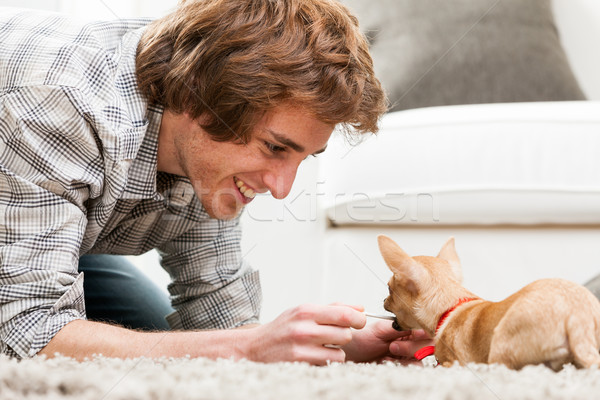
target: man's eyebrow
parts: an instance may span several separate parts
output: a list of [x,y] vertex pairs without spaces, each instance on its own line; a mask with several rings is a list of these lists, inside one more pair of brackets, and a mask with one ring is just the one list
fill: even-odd
[[290,148],[297,152],[304,152],[305,148],[302,146],[296,143],[290,139],[278,133],[271,130],[272,129],[267,129],[267,132],[276,140],[281,144]]

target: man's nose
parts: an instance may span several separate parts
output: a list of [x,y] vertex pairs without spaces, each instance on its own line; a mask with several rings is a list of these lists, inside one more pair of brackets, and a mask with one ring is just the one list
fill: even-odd
[[290,193],[296,175],[299,164],[278,165],[266,172],[263,178],[264,182],[271,193],[276,199],[284,199]]

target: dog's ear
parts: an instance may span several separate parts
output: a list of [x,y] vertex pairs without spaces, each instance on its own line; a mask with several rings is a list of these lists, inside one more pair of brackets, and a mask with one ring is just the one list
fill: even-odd
[[424,282],[428,274],[422,266],[405,252],[390,238],[384,235],[378,235],[378,240],[379,248],[385,262],[403,287],[415,296],[419,292],[419,288]]
[[437,257],[447,261],[451,267],[451,268],[456,280],[461,283],[463,279],[462,272],[461,264],[455,248],[455,242],[454,237],[450,237],[442,247]]

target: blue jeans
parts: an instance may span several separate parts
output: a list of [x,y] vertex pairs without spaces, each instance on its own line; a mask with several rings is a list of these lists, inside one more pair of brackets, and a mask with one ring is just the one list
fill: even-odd
[[105,255],[86,255],[79,258],[79,271],[84,273],[84,291],[86,310],[88,320],[116,323],[128,328],[147,330],[169,330],[170,328],[164,317],[173,311],[168,295],[162,291],[136,267],[123,256]]

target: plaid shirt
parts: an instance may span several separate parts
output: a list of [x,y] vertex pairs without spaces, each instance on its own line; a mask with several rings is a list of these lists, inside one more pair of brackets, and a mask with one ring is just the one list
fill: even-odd
[[136,47],[147,20],[125,20],[77,25],[60,15],[0,8],[0,352],[19,357],[34,356],[69,321],[85,318],[83,277],[77,270],[79,256],[86,253],[126,254],[136,255],[157,247],[161,263],[173,279],[169,287],[175,311],[166,318],[173,329],[229,328],[258,321],[261,297],[258,275],[241,257],[239,219],[224,221],[210,219],[186,178],[156,172],[157,143],[162,111],[161,107],[149,107],[136,86],[135,67]]

